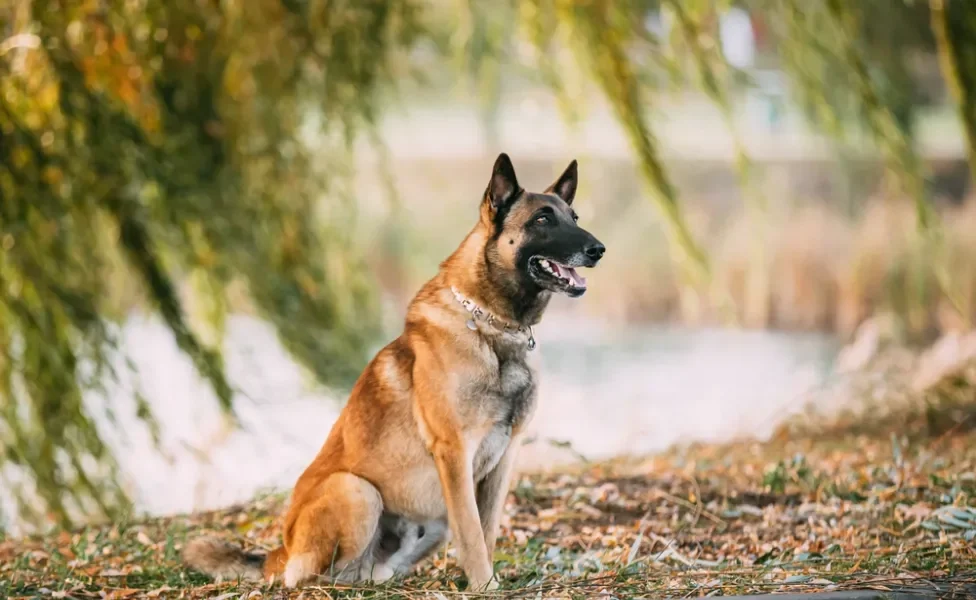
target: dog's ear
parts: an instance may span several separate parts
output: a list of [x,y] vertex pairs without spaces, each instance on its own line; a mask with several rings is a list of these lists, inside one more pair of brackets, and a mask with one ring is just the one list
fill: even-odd
[[486,192],[488,200],[492,207],[496,211],[507,204],[521,192],[512,162],[506,153],[501,153],[496,160],[493,169],[491,178]]
[[578,178],[578,168],[577,161],[573,160],[562,174],[545,192],[557,195],[567,203],[567,205],[571,205],[574,199],[577,188]]

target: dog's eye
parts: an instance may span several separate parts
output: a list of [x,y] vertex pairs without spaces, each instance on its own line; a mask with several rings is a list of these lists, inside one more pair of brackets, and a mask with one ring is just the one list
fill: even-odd
[[572,216],[574,222],[578,222],[579,218],[577,214],[575,213],[573,213]]
[[550,222],[550,218],[546,215],[540,215],[535,219],[535,223],[537,224],[544,225],[549,223]]

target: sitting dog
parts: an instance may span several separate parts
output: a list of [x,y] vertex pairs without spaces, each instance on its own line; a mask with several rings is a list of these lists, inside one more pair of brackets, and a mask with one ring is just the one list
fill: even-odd
[[586,291],[586,282],[576,269],[596,266],[606,247],[579,225],[572,206],[577,188],[576,160],[543,194],[522,190],[508,155],[499,155],[480,206],[480,220],[409,305],[403,334],[379,351],[361,375],[318,455],[298,479],[284,523],[283,546],[265,556],[245,553],[239,548],[207,537],[190,542],[183,555],[189,566],[215,577],[280,580],[289,588],[321,574],[335,581],[380,581],[407,571],[452,536],[471,590],[495,589],[492,559],[516,449],[536,404],[535,375],[526,358],[535,345],[532,326],[539,322],[554,292],[579,297]]

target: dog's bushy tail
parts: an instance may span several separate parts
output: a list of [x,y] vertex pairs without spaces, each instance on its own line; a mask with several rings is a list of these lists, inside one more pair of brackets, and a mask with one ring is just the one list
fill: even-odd
[[244,552],[242,548],[214,537],[202,537],[189,541],[183,551],[183,560],[189,566],[216,579],[227,580],[243,579],[248,580],[262,580],[264,575],[263,571],[266,555]]

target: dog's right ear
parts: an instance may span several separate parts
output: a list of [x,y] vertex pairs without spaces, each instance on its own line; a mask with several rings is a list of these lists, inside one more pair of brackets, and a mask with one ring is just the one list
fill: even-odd
[[546,189],[546,193],[551,193],[556,195],[566,202],[567,205],[572,205],[577,188],[578,180],[578,165],[576,160],[573,160],[556,182]]
[[507,154],[501,153],[495,161],[490,181],[486,192],[487,198],[493,210],[498,210],[507,204],[521,192],[512,162]]

